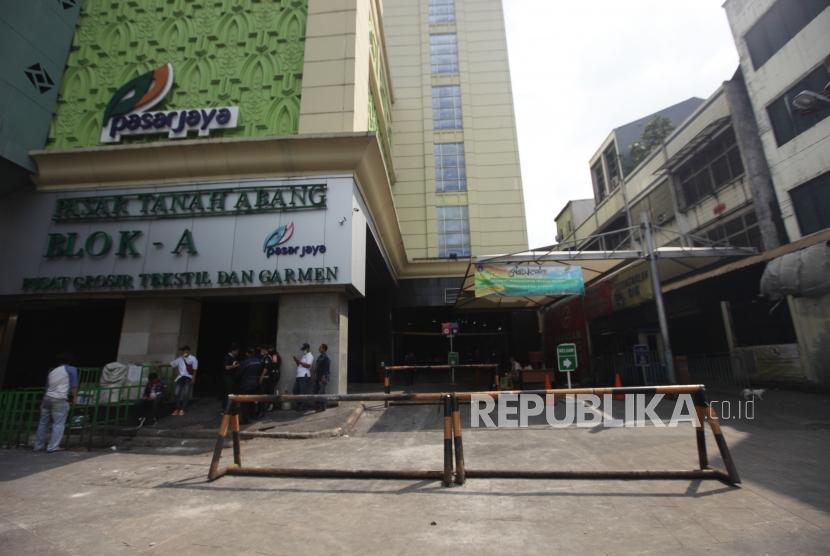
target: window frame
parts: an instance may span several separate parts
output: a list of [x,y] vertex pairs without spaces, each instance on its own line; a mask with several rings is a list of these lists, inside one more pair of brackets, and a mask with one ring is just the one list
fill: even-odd
[[[455,193],[467,191],[466,156],[463,142],[451,142],[447,143],[434,143],[433,156],[435,168],[435,189],[437,193]],[[455,176],[445,174],[444,170],[456,169]],[[454,164],[446,164],[444,162],[454,160]],[[447,152],[454,148],[456,152]],[[447,186],[452,183],[456,184],[453,186]]]
[[[456,11],[455,0],[429,0],[428,5],[428,19],[430,25],[448,25],[456,23]],[[445,8],[447,7],[451,8],[448,10],[441,10],[441,8]]]
[[[458,74],[460,70],[457,33],[430,33],[429,37],[431,73],[436,74]],[[447,42],[438,42],[438,37],[452,37],[452,40]],[[449,61],[438,61],[438,57],[449,57]],[[443,47],[448,52],[439,52]]]
[[[471,253],[469,219],[469,211],[467,205],[448,205],[436,207],[436,217],[438,237],[438,254],[439,258],[450,258],[453,254],[457,257],[469,257]],[[451,218],[443,217],[444,213],[451,209],[458,209],[458,214]],[[446,230],[445,228],[448,223],[456,223],[460,223],[459,230]],[[452,237],[457,236],[458,242],[452,242],[447,241],[448,237]],[[461,246],[455,249],[455,245]]]
[[[462,102],[460,85],[456,84],[448,85],[432,85],[432,91],[433,129],[438,130],[452,130],[463,129],[463,123]],[[442,118],[440,112],[450,110],[452,114],[451,118]],[[438,91],[454,90],[452,95],[435,95]],[[451,107],[441,107],[441,101],[445,101],[451,99]]]

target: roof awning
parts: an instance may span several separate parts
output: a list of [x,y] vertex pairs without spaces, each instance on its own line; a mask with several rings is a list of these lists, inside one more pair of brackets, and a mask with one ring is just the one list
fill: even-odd
[[[543,264],[548,265],[579,266],[582,270],[583,278],[586,288],[610,278],[618,273],[636,266],[647,264],[647,254],[641,250],[587,251],[554,251],[545,248],[509,255],[499,255],[475,257],[468,266],[455,306],[456,308],[468,310],[479,309],[484,310],[505,309],[516,310],[541,308],[570,295],[514,296],[495,294],[484,297],[475,297],[475,272],[478,265],[489,263],[526,265]],[[754,255],[755,249],[732,247],[661,247],[656,250],[657,269],[661,283],[672,281],[712,268],[728,260]]]
[[703,145],[709,142],[711,138],[725,128],[731,123],[731,119],[728,115],[713,121],[706,126],[687,144],[660,166],[654,173],[666,170],[670,170],[677,167],[684,162],[693,154],[699,150]]

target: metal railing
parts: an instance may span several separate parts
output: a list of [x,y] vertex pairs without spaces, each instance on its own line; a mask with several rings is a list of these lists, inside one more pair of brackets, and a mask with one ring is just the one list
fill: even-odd
[[[135,406],[141,398],[150,372],[156,372],[163,381],[167,383],[166,396],[172,396],[172,369],[168,366],[143,366],[138,384],[109,387],[99,386],[101,368],[79,368],[79,384],[78,395],[71,407],[66,423],[64,438],[65,446],[74,443],[91,445],[94,437],[100,434],[116,435],[121,427],[135,426]],[[45,388],[23,388],[10,390],[0,390],[0,446],[10,447],[28,445],[37,428],[40,417],[40,405],[45,392]]]

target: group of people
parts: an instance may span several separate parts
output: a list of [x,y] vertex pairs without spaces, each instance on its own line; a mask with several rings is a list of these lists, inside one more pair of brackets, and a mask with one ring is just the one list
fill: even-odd
[[[296,376],[292,392],[296,395],[312,394],[325,394],[330,378],[330,359],[327,352],[329,347],[324,342],[318,346],[318,354],[316,361],[307,342],[301,345],[301,358],[293,356],[296,366]],[[318,401],[316,411],[324,411],[326,407],[326,401]],[[307,404],[301,402],[297,405],[297,409],[302,410],[308,409]]]
[[[224,358],[221,373],[224,390],[224,409],[227,404],[227,396],[232,393],[278,395],[281,363],[280,354],[272,347],[249,348],[243,352],[237,344],[232,344]],[[48,374],[45,394],[41,402],[40,418],[36,434],[34,450],[59,451],[68,414],[77,396],[79,381],[77,368],[69,363],[73,357],[64,354],[57,358],[56,365]],[[327,344],[320,344],[315,358],[308,343],[302,343],[300,357],[293,356],[296,366],[296,376],[293,388],[293,394],[325,394],[330,378],[330,363]],[[183,416],[191,398],[200,363],[188,345],[180,347],[178,357],[169,363],[173,369],[174,405],[173,416]],[[159,404],[165,397],[166,386],[156,372],[149,374],[147,383],[137,404],[137,418],[140,426],[149,420],[151,425],[156,422]],[[272,403],[267,406],[259,404],[242,404],[242,418],[246,422],[273,408]],[[316,411],[325,411],[326,401],[320,401],[316,406]],[[311,409],[307,404],[301,403],[296,406],[300,410]]]
[[[282,360],[280,354],[272,347],[253,347],[242,351],[237,343],[233,343],[230,347],[223,360],[222,367],[222,380],[224,391],[222,413],[227,406],[228,394],[277,394]],[[252,416],[259,417],[266,409],[270,409],[274,406],[264,406],[257,404],[254,409],[250,404],[243,404],[242,419],[246,422],[250,420]]]

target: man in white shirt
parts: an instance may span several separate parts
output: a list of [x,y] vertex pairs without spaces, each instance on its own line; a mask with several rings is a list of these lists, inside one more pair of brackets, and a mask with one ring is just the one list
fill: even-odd
[[[69,355],[63,354],[58,357],[57,366],[51,370],[48,376],[45,394],[41,403],[41,415],[36,434],[34,446],[35,451],[46,449],[50,453],[62,450],[60,446],[64,431],[65,424],[70,408],[68,400],[70,393],[73,405],[76,399],[79,385],[77,368],[66,363],[73,358]],[[49,435],[49,441],[47,446],[46,439]],[[51,424],[51,435],[48,434]]]
[[[292,357],[297,365],[295,382],[293,388],[293,394],[298,395],[308,394],[310,384],[311,368],[314,360],[314,356],[310,351],[310,345],[304,342],[301,348],[302,355],[299,359],[295,356]],[[307,404],[301,402],[297,404],[297,409],[303,410],[307,408]]]
[[170,363],[176,373],[174,394],[175,404],[172,415],[177,416],[183,416],[186,407],[192,395],[193,386],[195,383],[198,366],[198,359],[192,354],[189,346],[184,346],[180,348],[181,355]]

